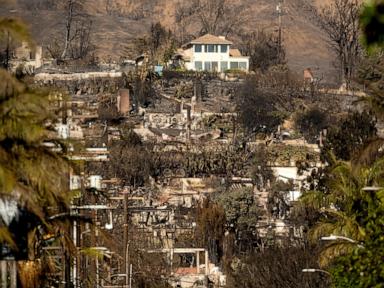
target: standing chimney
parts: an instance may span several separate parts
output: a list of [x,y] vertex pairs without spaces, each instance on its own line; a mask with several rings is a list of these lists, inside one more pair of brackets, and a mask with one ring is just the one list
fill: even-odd
[[122,114],[126,114],[130,112],[131,109],[130,104],[130,94],[129,89],[120,89],[119,92],[117,103],[118,107],[118,111]]

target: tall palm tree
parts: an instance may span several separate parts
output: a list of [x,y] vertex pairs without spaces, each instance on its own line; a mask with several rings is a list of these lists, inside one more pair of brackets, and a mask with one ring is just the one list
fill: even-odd
[[[64,220],[71,196],[67,193],[69,164],[63,153],[54,152],[44,144],[52,138],[52,126],[55,120],[55,113],[51,109],[52,98],[48,92],[34,89],[14,78],[8,71],[0,69],[0,204],[4,208],[0,218],[0,246],[6,246],[16,255],[27,246],[28,250],[28,257],[32,262],[19,262],[19,276],[32,276],[36,274],[33,280],[24,278],[23,287],[39,287],[38,279],[39,273],[43,267],[42,262],[36,260],[41,257],[41,245],[49,236],[61,235],[61,241],[69,239],[64,232],[66,224]],[[13,19],[5,18],[0,18],[0,41],[4,40],[4,35],[11,35],[14,39],[30,41],[29,33],[22,23]],[[14,213],[19,214],[19,222],[11,222]],[[19,225],[20,221],[24,221],[22,229],[18,227],[12,230],[12,226]]]
[[[0,121],[0,198],[4,201],[12,201],[17,203],[17,207],[29,215],[25,224],[28,230],[29,250],[29,259],[35,259],[39,253],[35,248],[46,234],[58,235],[63,227],[58,224],[60,219],[51,216],[65,212],[70,200],[70,196],[67,189],[69,165],[63,155],[51,151],[43,142],[50,139],[51,132],[47,124],[52,122],[52,115],[48,108],[50,106],[48,93],[31,89],[11,76],[8,72],[0,69]],[[0,240],[6,241],[17,250],[23,250],[18,246],[20,235],[13,234],[5,227],[1,227]]]
[[[360,17],[360,25],[362,29],[362,39],[367,53],[359,65],[359,75],[358,80],[366,88],[367,96],[361,98],[358,102],[364,102],[367,108],[374,113],[379,123],[384,121],[384,92],[382,88],[384,84],[384,41],[383,32],[384,22],[382,21],[384,1],[380,0],[373,1],[365,1]],[[366,147],[361,153],[359,161],[369,161],[375,158],[378,154],[382,154],[381,150],[384,144],[384,139],[379,137],[370,143],[367,143]]]
[[[383,187],[384,183],[384,159],[378,159],[370,166],[355,166],[349,162],[335,161],[332,166],[327,185],[328,189],[326,192],[314,191],[305,193],[301,199],[301,205],[308,207],[318,212],[320,216],[316,224],[310,229],[309,233],[311,240],[318,241],[322,236],[337,235],[351,238],[359,242],[363,242],[367,236],[365,221],[369,212],[371,200],[374,196],[362,190],[367,186],[376,186]],[[320,258],[321,264],[326,265],[335,257],[348,252],[357,246],[351,243],[334,242],[326,246]]]

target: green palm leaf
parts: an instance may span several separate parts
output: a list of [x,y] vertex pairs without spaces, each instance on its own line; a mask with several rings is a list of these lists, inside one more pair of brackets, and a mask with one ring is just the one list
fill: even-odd
[[15,40],[20,41],[27,41],[31,43],[31,37],[29,32],[26,26],[21,20],[12,18],[0,18],[0,39],[10,36],[11,37]]
[[[330,169],[328,188],[326,192],[313,191],[303,194],[300,200],[300,205],[313,209],[318,212],[320,216],[317,222],[314,226],[310,228],[309,237],[313,242],[318,242],[322,236],[336,235],[350,238],[362,243],[368,236],[368,230],[364,219],[367,219],[375,205],[376,198],[384,204],[384,189],[378,191],[373,194],[362,190],[366,186],[378,186],[382,187],[384,175],[384,159],[379,159],[369,166],[354,166],[349,162],[335,161]],[[356,248],[356,244],[352,245],[339,240],[324,248],[320,258],[320,263],[328,265],[334,258],[351,251],[351,249]]]

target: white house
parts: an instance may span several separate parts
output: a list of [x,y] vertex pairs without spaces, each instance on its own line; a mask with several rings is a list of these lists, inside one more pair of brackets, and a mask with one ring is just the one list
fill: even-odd
[[194,40],[183,46],[183,48],[178,50],[178,56],[182,59],[187,70],[200,71],[225,72],[226,70],[233,69],[237,69],[247,71],[249,70],[249,57],[241,55],[240,51],[237,49],[231,49],[232,42],[228,40],[223,36],[216,36],[209,34],[207,34]]

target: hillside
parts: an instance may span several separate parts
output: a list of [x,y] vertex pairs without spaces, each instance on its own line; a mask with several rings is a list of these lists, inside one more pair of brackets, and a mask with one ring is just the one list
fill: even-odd
[[[151,23],[158,21],[171,30],[175,30],[175,10],[177,5],[188,0],[145,0],[141,1],[117,0],[86,0],[85,10],[91,15],[93,23],[93,39],[97,46],[97,55],[103,60],[116,59],[124,55],[124,47],[129,46],[133,39],[144,34],[148,29]],[[334,73],[334,69],[332,65],[333,58],[328,49],[325,37],[321,32],[311,21],[307,6],[325,4],[324,0],[291,0],[284,3],[283,30],[284,43],[286,47],[288,64],[295,71],[300,72],[307,67],[311,67],[320,78],[323,73],[327,75],[327,80],[332,80]],[[1,7],[0,13],[4,15],[13,15],[23,18],[29,25],[37,42],[46,45],[52,41],[52,35],[56,35],[63,30],[65,20],[63,11],[57,5],[57,1],[47,0],[19,0]],[[277,23],[276,5],[278,1],[264,0],[235,0],[230,3],[235,6],[242,4],[246,10],[244,14],[246,18],[243,29],[251,31],[255,29],[265,29],[271,31],[276,31]],[[50,7],[46,3],[55,3]]]

